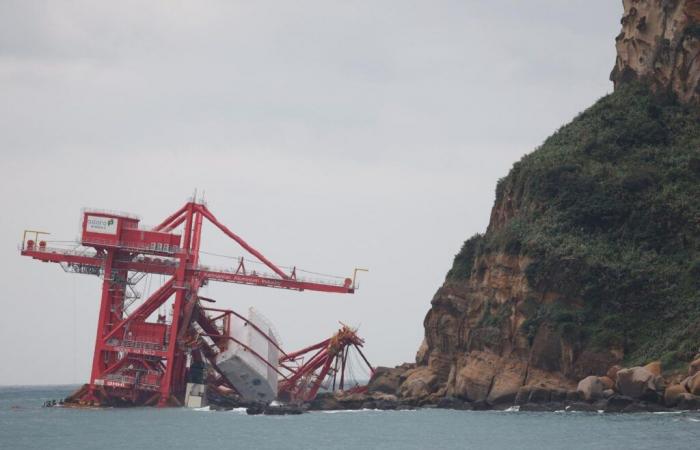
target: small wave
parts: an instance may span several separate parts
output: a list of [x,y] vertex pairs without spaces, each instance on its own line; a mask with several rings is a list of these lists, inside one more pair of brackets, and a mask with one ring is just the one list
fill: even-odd
[[520,406],[519,405],[515,405],[513,406],[508,408],[503,411],[505,412],[519,412],[520,408]]
[[195,411],[207,412],[212,411],[210,407],[211,406],[203,406],[205,407],[193,408],[191,409]]
[[328,414],[347,413],[370,412],[368,411],[382,411],[377,409],[373,409],[363,408],[364,409],[348,410],[337,410],[319,411],[319,412]]
[[226,411],[228,412],[237,414],[241,414],[246,415],[247,413],[247,408],[243,407],[239,407],[237,408],[233,408],[233,409]]

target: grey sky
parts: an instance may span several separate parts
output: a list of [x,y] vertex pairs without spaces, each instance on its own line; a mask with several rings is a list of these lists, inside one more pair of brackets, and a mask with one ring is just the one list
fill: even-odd
[[[44,2],[0,1],[0,183],[6,207],[0,225],[1,351],[0,384],[73,383],[88,380],[99,295],[98,278],[65,274],[60,268],[19,257],[17,246],[26,227],[52,231],[52,239],[74,239],[82,206],[130,211],[152,225],[182,205],[194,188],[205,189],[209,206],[220,219],[276,263],[348,276],[356,265],[369,267],[357,295],[344,296],[211,284],[204,293],[239,311],[252,304],[275,324],[287,348],[294,349],[328,337],[341,321],[360,326],[371,362],[388,366],[413,359],[423,335],[422,321],[431,299],[465,238],[486,228],[497,179],[505,175],[512,163],[613,87],[608,80],[622,8],[620,1],[599,0],[471,1],[313,1]],[[239,256],[241,251],[210,229],[205,230],[203,250]]]

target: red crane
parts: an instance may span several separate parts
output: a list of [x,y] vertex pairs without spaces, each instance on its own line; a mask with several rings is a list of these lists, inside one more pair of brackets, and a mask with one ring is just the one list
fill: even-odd
[[[301,291],[307,290],[347,294],[355,293],[354,279],[308,281],[297,277],[296,267],[286,273],[220,222],[204,204],[193,199],[152,229],[140,226],[138,218],[128,214],[89,210],[83,211],[80,247],[73,249],[52,248],[39,239],[40,232],[26,231],[23,240],[21,254],[41,261],[59,263],[66,271],[102,276],[102,290],[90,382],[70,397],[78,403],[92,405],[130,404],[135,405],[182,405],[189,366],[206,361],[216,370],[215,356],[231,338],[223,334],[221,327],[214,326],[217,321],[236,312],[203,307],[197,291],[209,281],[217,281]],[[288,355],[281,350],[282,358],[278,368],[282,390],[294,398],[308,400],[313,397],[301,384],[316,372],[311,388],[314,396],[322,381],[331,371],[329,364],[350,345],[361,346],[362,342],[352,330],[344,328],[338,336],[309,348],[325,350],[323,357],[317,356],[305,364],[295,365],[291,364],[300,353]],[[270,273],[251,271],[246,267],[244,258],[240,258],[236,267],[228,269],[214,269],[200,263],[201,230],[204,220],[208,221],[269,269]],[[168,277],[165,282],[131,312],[128,307],[134,300],[134,285],[147,274],[158,274]],[[167,303],[171,305],[172,319],[156,312]],[[218,383],[236,389],[225,377],[220,376]]]

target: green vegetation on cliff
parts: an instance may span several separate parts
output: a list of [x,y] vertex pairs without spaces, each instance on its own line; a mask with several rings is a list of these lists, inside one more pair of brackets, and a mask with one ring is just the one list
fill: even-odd
[[539,305],[521,329],[526,335],[545,321],[556,328],[564,338],[572,338],[593,349],[622,348],[629,363],[639,363],[660,357],[667,367],[691,359],[700,346],[700,109],[679,104],[672,98],[653,95],[642,85],[628,85],[603,98],[553,135],[539,148],[514,165],[508,176],[499,181],[496,191],[496,205],[506,205],[507,215],[501,221],[492,220],[488,233],[469,238],[456,258],[447,280],[461,281],[480,269],[474,265],[480,255],[496,252],[527,255],[532,261],[525,271],[534,292],[557,292],[561,297],[554,305]]

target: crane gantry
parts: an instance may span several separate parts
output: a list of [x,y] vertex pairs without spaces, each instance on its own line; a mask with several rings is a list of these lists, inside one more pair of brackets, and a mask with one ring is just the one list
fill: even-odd
[[[211,281],[224,282],[291,290],[351,294],[356,290],[354,278],[309,281],[297,276],[297,268],[285,272],[218,220],[203,202],[192,199],[152,229],[140,225],[140,219],[133,215],[89,209],[83,211],[79,247],[70,249],[50,247],[41,237],[43,232],[25,231],[20,254],[42,261],[58,263],[68,272],[101,276],[102,286],[90,381],[70,398],[77,403],[85,405],[181,405],[187,382],[197,367],[210,366],[216,374],[209,382],[236,390],[235,384],[217,366],[217,355],[225,351],[232,340],[254,355],[254,350],[233,338],[229,332],[233,315],[243,318],[233,311],[208,307],[201,304],[212,300],[199,296],[199,289]],[[298,352],[286,353],[279,347],[280,357],[274,368],[280,378],[280,389],[288,399],[311,400],[324,379],[332,377],[334,387],[339,374],[342,383],[347,349],[355,347],[371,371],[373,370],[359,348],[364,343],[351,328],[343,326],[336,336]],[[203,221],[209,222],[267,268],[269,272],[250,271],[242,257],[235,266],[227,269],[214,269],[200,262]],[[167,279],[132,311],[129,307],[134,296],[134,286],[147,274],[161,274]],[[299,358],[310,350],[318,351],[307,362]],[[157,312],[167,304],[170,308],[170,318]],[[277,346],[267,333],[260,330],[261,335]],[[266,364],[271,365],[262,355],[258,355]]]

